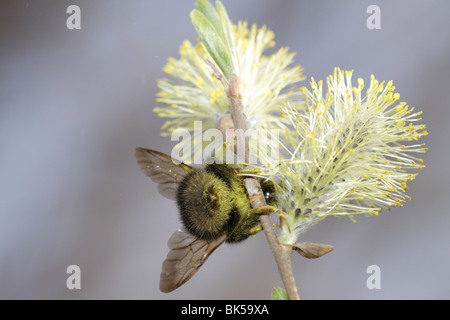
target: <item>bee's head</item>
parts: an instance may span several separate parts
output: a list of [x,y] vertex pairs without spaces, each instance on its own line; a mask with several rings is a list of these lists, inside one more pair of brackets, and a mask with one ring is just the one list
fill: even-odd
[[230,214],[234,206],[234,199],[233,194],[230,189],[223,180],[212,174],[203,170],[192,170],[179,185],[177,195],[177,202],[183,224],[192,234],[201,239],[207,240],[216,238],[225,230]]
[[269,205],[273,206],[277,204],[276,194],[276,190],[274,185],[272,181],[268,180],[262,180],[261,178],[260,184],[261,182],[261,186],[265,200],[267,205]]

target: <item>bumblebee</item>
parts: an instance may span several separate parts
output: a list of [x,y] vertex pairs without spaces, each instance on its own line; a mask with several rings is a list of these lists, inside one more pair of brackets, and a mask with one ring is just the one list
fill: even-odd
[[269,181],[260,180],[263,193],[266,199],[267,206],[252,209],[248,195],[243,183],[243,177],[239,168],[225,164],[210,164],[200,169],[194,168],[182,163],[177,164],[170,156],[156,151],[137,147],[135,154],[136,160],[142,172],[158,184],[158,190],[164,196],[177,202],[183,228],[176,231],[171,237],[168,244],[170,249],[166,259],[163,263],[160,281],[160,291],[169,292],[174,290],[189,280],[214,250],[224,242],[235,243],[242,241],[262,230],[259,220],[260,215],[281,211],[272,206],[276,204],[273,184]]

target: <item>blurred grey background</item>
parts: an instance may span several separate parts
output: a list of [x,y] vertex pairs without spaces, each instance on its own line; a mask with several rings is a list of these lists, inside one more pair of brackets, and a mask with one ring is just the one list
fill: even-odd
[[[0,1],[0,299],[269,299],[273,287],[282,283],[265,237],[262,233],[240,245],[220,247],[190,282],[172,293],[164,294],[159,291],[161,264],[167,253],[167,240],[179,224],[175,203],[158,195],[154,184],[139,171],[133,155],[135,146],[147,147],[169,153],[173,142],[158,135],[163,121],[154,114],[156,82],[168,57],[179,57],[178,48],[184,39],[193,39],[195,33],[188,17],[195,1],[153,1],[143,0],[121,1]],[[378,80],[393,80],[402,100],[423,111],[423,120],[430,134],[423,139],[430,149],[423,157],[426,167],[409,186],[412,199],[403,207],[384,212],[378,217],[358,217],[358,224],[330,217],[304,234],[302,240],[333,244],[336,250],[320,259],[310,260],[294,254],[293,265],[301,299],[450,299],[449,180],[450,58],[450,1],[363,1],[223,0],[231,19],[266,25],[275,32],[277,46],[288,46],[297,53],[295,61],[304,67],[306,78],[325,79],[337,65],[343,69],[354,69],[354,79],[361,77],[368,81],[372,72]],[[366,28],[367,7],[373,3],[381,7],[381,31]],[[81,267],[81,290],[68,290],[66,268],[73,263]],[[71,3],[81,7],[81,30],[68,30],[66,9]],[[368,290],[366,267],[374,264],[381,268],[381,290]]]

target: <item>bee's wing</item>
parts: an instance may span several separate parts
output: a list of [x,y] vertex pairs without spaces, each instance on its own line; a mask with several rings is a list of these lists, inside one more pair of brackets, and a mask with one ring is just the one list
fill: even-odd
[[160,280],[160,290],[165,293],[170,292],[181,286],[191,278],[214,250],[226,240],[226,233],[223,233],[219,238],[212,240],[202,240],[195,237],[183,229],[179,229],[170,237],[168,244],[171,250],[168,254],[166,259],[162,265],[162,270]]
[[151,178],[153,182],[158,183],[158,191],[164,196],[175,201],[178,185],[189,170],[193,168],[182,163],[178,164],[174,163],[171,157],[165,154],[152,150],[141,148],[136,148],[135,154],[136,160],[142,172]]

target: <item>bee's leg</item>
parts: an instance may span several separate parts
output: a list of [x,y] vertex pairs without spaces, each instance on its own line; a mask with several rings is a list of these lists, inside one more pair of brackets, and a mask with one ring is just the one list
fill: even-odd
[[[249,232],[251,236],[252,235],[253,236],[262,231],[263,231],[263,229],[262,225],[258,225],[256,226],[251,228]],[[281,225],[278,223],[272,225],[275,227],[279,227]]]
[[249,211],[250,214],[261,215],[267,215],[273,212],[275,212],[283,214],[284,212],[281,210],[272,206],[264,206],[260,207],[254,208]]

